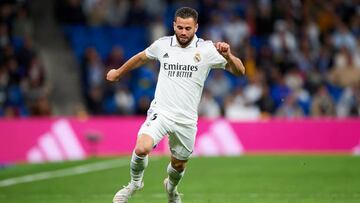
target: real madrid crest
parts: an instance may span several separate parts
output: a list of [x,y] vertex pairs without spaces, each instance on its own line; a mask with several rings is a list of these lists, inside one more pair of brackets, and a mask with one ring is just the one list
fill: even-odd
[[198,63],[199,61],[200,63],[201,59],[200,53],[195,53],[194,60],[194,61]]

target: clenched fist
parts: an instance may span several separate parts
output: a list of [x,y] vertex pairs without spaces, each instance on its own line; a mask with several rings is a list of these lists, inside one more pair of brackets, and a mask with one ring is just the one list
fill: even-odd
[[106,76],[106,79],[109,81],[114,82],[119,80],[119,74],[117,70],[116,69],[112,69],[109,71],[108,72]]
[[225,57],[223,58],[228,58],[231,52],[230,51],[230,45],[224,42],[218,42],[214,44],[219,53],[223,56]]

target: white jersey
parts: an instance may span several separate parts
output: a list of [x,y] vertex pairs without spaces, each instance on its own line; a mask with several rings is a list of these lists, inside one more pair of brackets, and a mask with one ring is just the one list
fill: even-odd
[[205,41],[199,38],[195,35],[191,43],[186,48],[182,48],[178,43],[175,35],[173,36],[164,37],[157,40],[145,50],[146,56],[151,59],[157,59],[160,63],[160,70],[154,98],[150,108],[162,113],[167,117],[178,123],[189,124],[197,123],[198,115],[197,111],[205,81],[212,67],[213,68],[220,68],[224,69],[227,62],[225,58],[221,55],[220,55],[211,41]]

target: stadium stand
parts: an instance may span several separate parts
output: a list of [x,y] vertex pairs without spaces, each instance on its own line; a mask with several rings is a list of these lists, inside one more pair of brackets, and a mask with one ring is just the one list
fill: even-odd
[[36,115],[51,115],[51,108],[48,99],[48,92],[45,84],[46,80],[45,73],[45,69],[37,54],[33,40],[33,23],[29,16],[29,1],[1,1],[0,4],[0,116],[5,117],[20,117]]
[[[121,65],[128,58],[147,47],[153,40],[165,34],[171,35],[173,14],[179,6],[191,6],[199,10],[199,37],[216,41],[226,41],[231,44],[233,52],[242,59],[247,69],[246,77],[236,78],[225,72],[212,71],[206,83],[204,98],[200,105],[200,113],[204,117],[213,117],[223,116],[236,120],[267,117],[272,116],[291,118],[306,117],[339,117],[360,116],[360,6],[354,1],[297,1],[275,0],[240,1],[230,0],[219,1],[205,0],[194,1],[172,0],[157,0],[153,1],[137,0],[57,0],[55,8],[56,18],[78,62],[81,75],[82,90],[87,109],[92,114],[144,114],[152,98],[156,83],[158,69],[156,63],[152,63],[131,73],[117,84],[111,85],[102,80],[104,73],[110,68]],[[11,105],[2,98],[2,116],[8,106],[17,106],[20,111],[25,111],[21,115],[31,114],[22,102],[21,85],[9,88],[14,95],[14,101]],[[11,47],[16,50],[22,46],[22,38],[13,34],[6,34],[14,21],[1,18],[0,36],[11,37]],[[9,70],[3,71],[13,62],[1,63],[1,75],[10,76]],[[8,45],[3,44],[7,37],[1,37],[2,52],[5,53]],[[12,95],[7,92],[1,95]],[[109,62],[110,54],[113,62]],[[210,110],[201,110],[206,108],[213,108]],[[19,16],[24,15],[19,11]]]

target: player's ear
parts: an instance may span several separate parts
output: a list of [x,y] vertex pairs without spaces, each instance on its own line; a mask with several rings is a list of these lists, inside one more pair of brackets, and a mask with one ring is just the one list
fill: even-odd
[[173,26],[174,32],[176,27],[176,22],[174,20],[173,22]]
[[197,32],[198,28],[198,22],[195,26],[195,32]]

